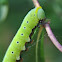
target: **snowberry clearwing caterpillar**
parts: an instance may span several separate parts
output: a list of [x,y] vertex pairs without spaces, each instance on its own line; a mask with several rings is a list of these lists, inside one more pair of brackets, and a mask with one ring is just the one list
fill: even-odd
[[39,20],[41,20],[45,18],[45,14],[43,9],[41,8],[43,7],[35,7],[35,8],[28,12],[28,13],[25,17],[20,27],[12,41],[9,47],[8,48],[6,53],[2,62],[16,62],[16,60],[20,60],[20,52],[23,50],[25,50],[25,44],[26,42],[30,42],[30,37],[29,37],[32,32],[32,29],[36,28],[35,27],[35,25],[36,27],[39,22]]

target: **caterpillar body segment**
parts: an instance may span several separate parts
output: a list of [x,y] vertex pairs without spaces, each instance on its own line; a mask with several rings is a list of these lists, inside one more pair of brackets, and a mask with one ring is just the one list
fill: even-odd
[[40,18],[41,20],[45,18],[45,14],[42,8],[40,7],[36,8],[35,8],[28,12],[28,13],[25,17],[20,27],[12,41],[9,47],[8,48],[4,58],[2,62],[17,62],[15,61],[20,59],[20,53],[21,51],[27,49],[25,47],[25,43],[30,41],[29,35],[32,33],[32,29],[36,26],[37,26],[37,23],[38,25]]

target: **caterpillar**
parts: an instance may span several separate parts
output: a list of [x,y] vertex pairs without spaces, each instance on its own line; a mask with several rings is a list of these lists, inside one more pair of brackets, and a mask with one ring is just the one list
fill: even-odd
[[2,62],[16,62],[16,60],[20,60],[20,53],[21,51],[27,49],[25,47],[25,43],[28,42],[30,42],[30,34],[31,34],[33,29],[38,25],[39,21],[45,19],[45,15],[44,11],[41,6],[37,7],[33,8],[35,9],[30,10],[23,20],[23,21],[19,29],[13,39],[10,45],[7,50]]

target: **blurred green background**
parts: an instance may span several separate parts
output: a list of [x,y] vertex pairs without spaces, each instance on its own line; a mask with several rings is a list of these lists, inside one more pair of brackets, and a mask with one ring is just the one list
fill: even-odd
[[[2,60],[7,49],[11,41],[19,28],[22,22],[24,17],[27,13],[27,12],[33,8],[34,8],[34,4],[33,4],[32,0],[8,0],[8,4],[7,5],[9,6],[9,10],[8,15],[4,22],[0,23],[0,62],[2,62]],[[50,25],[53,32],[60,43],[62,44],[62,0],[51,0],[53,1],[49,0],[39,0],[40,5],[42,6],[45,12],[47,18],[51,19],[51,21]],[[45,36],[44,43],[44,48],[45,62],[62,62],[62,54],[52,43],[48,37],[47,33],[45,33],[44,38]],[[25,54],[24,52],[23,56],[24,54],[24,62],[30,62],[28,61],[32,62],[35,62],[34,58],[35,60],[35,51],[34,53],[35,49],[35,44],[32,44],[30,47],[29,51],[27,51],[29,52]]]

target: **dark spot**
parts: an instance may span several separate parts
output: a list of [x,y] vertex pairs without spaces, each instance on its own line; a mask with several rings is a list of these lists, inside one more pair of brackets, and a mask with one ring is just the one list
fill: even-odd
[[35,14],[34,15],[35,17]]
[[26,29],[26,27],[23,28]]
[[16,60],[16,62],[20,62],[20,60]]
[[27,22],[28,24],[28,21]]
[[12,50],[12,55],[14,53]]
[[19,43],[18,40],[17,43]]
[[21,35],[23,35],[22,33]]

